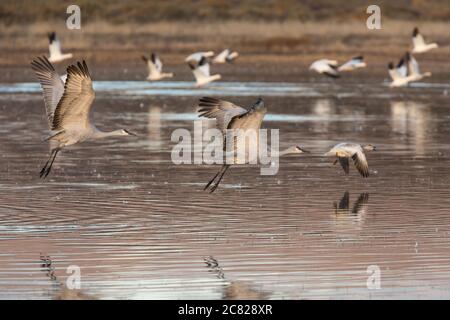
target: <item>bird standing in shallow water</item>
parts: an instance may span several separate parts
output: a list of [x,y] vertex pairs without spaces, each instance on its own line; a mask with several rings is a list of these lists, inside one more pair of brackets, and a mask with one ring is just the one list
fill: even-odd
[[364,177],[369,177],[369,169],[367,160],[365,155],[365,151],[373,151],[377,149],[370,144],[362,146],[362,145],[354,143],[339,143],[326,153],[325,152],[325,156],[333,156],[338,158],[333,162],[334,166],[338,161],[341,165],[345,173],[345,174],[349,174],[349,158],[351,158],[360,174]]
[[71,64],[67,69],[67,79],[64,85],[60,77],[46,57],[34,59],[31,64],[34,71],[37,76],[42,87],[47,115],[51,133],[45,140],[55,142],[57,146],[52,149],[50,157],[40,172],[40,177],[45,178],[50,172],[54,161],[59,151],[68,146],[88,140],[92,140],[115,136],[121,136],[136,135],[124,129],[107,132],[99,131],[90,120],[89,115],[90,109],[95,96],[91,77],[85,61],[77,63],[77,66]]

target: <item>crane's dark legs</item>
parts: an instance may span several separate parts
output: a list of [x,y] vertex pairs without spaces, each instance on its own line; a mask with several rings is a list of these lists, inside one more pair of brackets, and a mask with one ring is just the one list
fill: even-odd
[[[223,165],[221,169],[218,172],[208,183],[205,187],[204,190],[206,190],[214,181],[217,177],[218,175],[219,177],[217,181],[212,187],[210,190],[210,193],[214,192],[216,190],[220,183],[225,173],[229,167],[231,165]],[[219,175],[220,173],[220,177]]]
[[207,184],[204,188],[203,190],[206,190],[216,178],[221,172],[223,170],[223,166],[216,174]]
[[53,149],[50,156],[48,160],[40,172],[40,178],[46,178],[50,172],[53,164],[55,160],[57,153],[62,149],[60,148],[56,148],[54,149]]

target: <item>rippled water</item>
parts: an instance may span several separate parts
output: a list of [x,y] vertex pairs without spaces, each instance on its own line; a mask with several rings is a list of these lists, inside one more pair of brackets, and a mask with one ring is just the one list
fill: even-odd
[[[81,267],[81,297],[131,299],[269,298],[273,299],[350,298],[450,298],[450,223],[449,106],[446,84],[427,86],[420,84],[413,88],[390,90],[382,84],[366,84],[218,83],[204,89],[194,89],[190,83],[98,82],[93,116],[99,127],[105,129],[128,128],[140,135],[80,144],[67,149],[59,155],[50,176],[44,182],[37,176],[48,155],[49,146],[41,140],[47,134],[42,99],[37,84],[26,83],[0,86],[1,125],[0,232],[0,298],[23,298],[46,299],[67,297],[68,293],[60,285],[66,283],[68,266]],[[178,128],[193,129],[196,100],[205,94],[226,97],[236,103],[248,105],[259,96],[265,97],[269,112],[263,127],[280,129],[281,148],[298,144],[311,151],[310,155],[293,155],[282,158],[279,173],[274,176],[261,176],[257,167],[233,167],[227,173],[219,189],[213,194],[202,192],[204,185],[219,169],[211,165],[173,165],[170,159],[171,133]],[[368,154],[371,177],[362,179],[351,165],[349,177],[321,155],[340,140],[376,144],[378,151]],[[381,289],[371,290],[367,288],[368,266],[380,267]]]

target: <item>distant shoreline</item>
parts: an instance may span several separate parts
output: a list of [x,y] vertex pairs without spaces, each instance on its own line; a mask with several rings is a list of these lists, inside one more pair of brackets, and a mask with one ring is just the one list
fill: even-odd
[[[128,23],[132,21],[139,24],[143,24],[155,21],[169,21],[173,22],[186,21],[227,21],[231,20],[250,21],[315,21],[328,23],[332,19],[340,22],[362,19],[367,16],[366,10],[370,2],[363,0],[348,0],[344,1],[334,0],[299,1],[293,0],[247,0],[239,1],[207,0],[186,1],[182,0],[153,0],[149,1],[137,0],[114,0],[102,1],[80,0],[75,2],[80,6],[85,22],[102,20],[114,23]],[[50,21],[65,16],[67,6],[72,2],[57,0],[34,1],[26,0],[2,0],[0,8],[0,20],[9,24]],[[377,1],[381,9],[383,18],[392,19],[418,21],[450,21],[450,7],[445,0],[418,0],[414,1],[404,0],[394,1]]]
[[[387,63],[392,60],[395,64],[411,46],[411,34],[416,22],[390,21],[384,19],[382,23],[382,30],[368,30],[364,22],[358,23],[354,21],[336,24],[312,22],[307,23],[293,22],[282,23],[270,22],[265,23],[233,21],[212,23],[160,22],[149,24],[136,24],[132,23],[116,25],[100,21],[82,25],[81,30],[68,30],[63,22],[55,24],[50,22],[24,25],[0,26],[0,66],[7,72],[1,76],[0,81],[24,81],[32,77],[29,67],[30,61],[37,56],[48,54],[47,32],[56,31],[62,43],[63,51],[74,53],[74,59],[85,59],[98,70],[104,69],[103,73],[97,74],[98,79],[109,79],[108,74],[120,73],[117,77],[134,80],[130,75],[141,69],[145,73],[140,56],[154,51],[161,55],[164,65],[186,80],[192,78],[183,58],[193,52],[201,50],[213,50],[217,52],[227,48],[239,51],[241,55],[232,68],[213,66],[226,74],[225,79],[230,81],[244,78],[255,79],[262,68],[273,75],[283,79],[306,69],[313,60],[323,57],[333,58],[342,61],[360,54],[364,55],[369,65],[368,70],[387,76]],[[450,71],[450,33],[450,22],[426,22],[417,24],[426,38],[439,43],[440,49],[417,57],[423,68],[430,68],[434,79]]]

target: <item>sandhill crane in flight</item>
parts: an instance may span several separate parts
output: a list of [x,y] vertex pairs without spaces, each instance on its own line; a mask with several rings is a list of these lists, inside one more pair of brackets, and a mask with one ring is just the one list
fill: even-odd
[[[214,192],[220,183],[225,173],[231,164],[246,164],[256,162],[254,156],[259,157],[259,152],[254,153],[250,152],[250,147],[255,147],[259,151],[260,144],[259,141],[259,130],[267,110],[261,97],[253,104],[249,110],[236,105],[230,102],[210,97],[204,97],[199,100],[198,108],[199,116],[203,117],[216,119],[216,126],[222,133],[224,137],[223,146],[226,159],[231,154],[231,163],[225,162],[217,173],[208,183],[203,190],[205,190],[218,178],[214,185],[210,188],[210,193]],[[293,146],[275,155],[271,152],[271,156],[281,156],[294,153],[299,153],[308,152],[298,146]],[[242,155],[237,152],[237,146],[242,142],[238,141],[240,137],[244,137],[244,143],[248,145]],[[232,138],[234,139],[233,150],[227,150],[227,140]],[[243,135],[234,135],[237,130],[242,130]],[[254,134],[247,135],[247,131]]]
[[107,132],[99,131],[90,120],[89,115],[91,106],[95,96],[93,88],[91,76],[85,61],[67,67],[67,79],[64,85],[60,77],[46,57],[39,58],[32,61],[31,65],[43,89],[43,93],[47,116],[51,132],[45,141],[54,141],[56,147],[52,149],[50,157],[40,172],[40,177],[45,178],[50,172],[54,161],[59,151],[68,146],[88,140],[92,140],[115,136],[121,136],[136,135],[124,129]]
[[62,53],[61,48],[61,44],[58,38],[57,37],[55,32],[51,32],[48,36],[49,40],[49,49],[50,57],[48,58],[49,62],[54,63],[60,62],[64,60],[69,59],[73,57],[73,53],[64,54]]
[[412,37],[413,47],[412,53],[423,53],[438,47],[438,43],[434,43],[426,44],[423,37],[419,32],[419,30],[416,26],[413,31]]
[[171,78],[173,77],[173,73],[163,73],[162,70],[163,65],[160,59],[156,54],[152,52],[149,60],[146,56],[142,56],[142,58],[147,65],[148,71],[148,73],[147,80],[151,81],[155,81],[160,80],[166,78]]
[[353,160],[355,166],[359,172],[363,177],[369,177],[369,169],[367,160],[364,151],[373,151],[377,149],[374,146],[369,144],[363,146],[359,144],[355,143],[348,143],[340,143],[336,145],[329,151],[324,156],[330,156],[337,157],[333,164],[335,165],[338,161],[341,165],[344,171],[348,176],[349,172],[349,157]]

